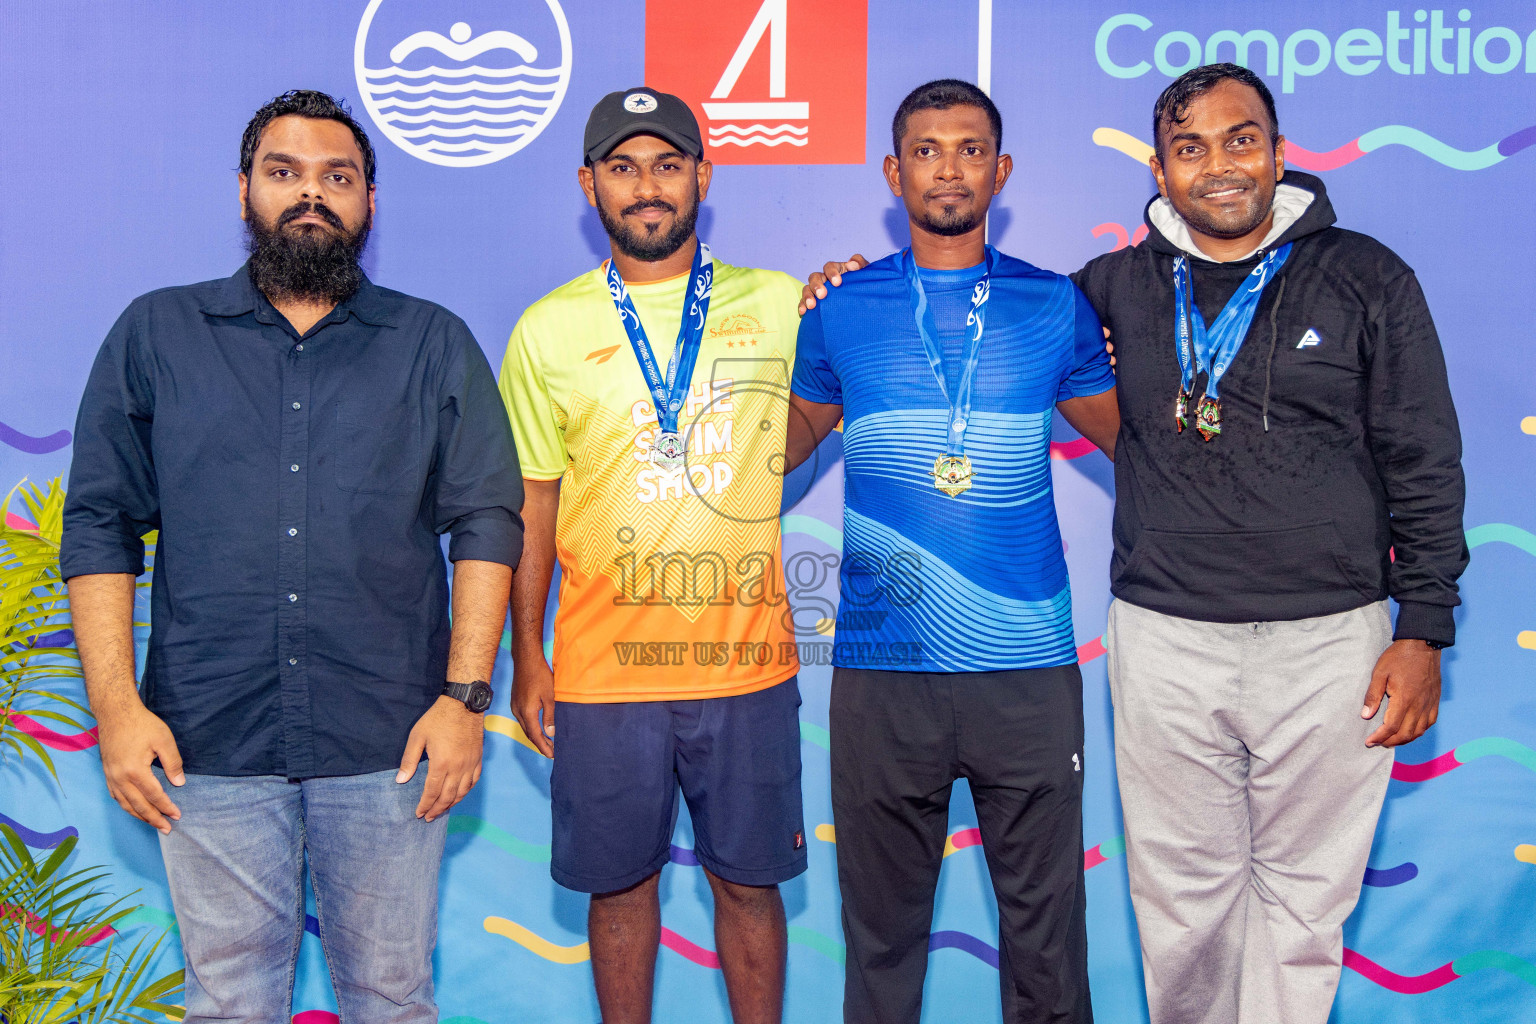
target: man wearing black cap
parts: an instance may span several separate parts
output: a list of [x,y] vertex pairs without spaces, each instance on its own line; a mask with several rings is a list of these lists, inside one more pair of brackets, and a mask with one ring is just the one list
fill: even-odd
[[[695,235],[695,222],[712,177],[694,115],[679,98],[642,87],[608,95],[591,111],[578,179],[610,238],[612,260],[553,291],[525,311],[512,335],[500,378],[527,484],[525,555],[513,589],[514,712],[533,744],[552,758],[553,878],[592,897],[588,922],[593,973],[603,1020],[609,1024],[648,1022],[660,928],[658,873],[667,860],[703,867],[715,897],[715,941],[735,1021],[774,1024],[781,1019],[787,926],[777,885],[806,869],[800,787],[798,663],[780,556],[779,522],[788,385],[797,329],[798,282],[782,273],[724,265]],[[545,607],[556,557],[562,573],[551,670],[543,651]],[[672,845],[679,787],[691,813],[692,849]]]

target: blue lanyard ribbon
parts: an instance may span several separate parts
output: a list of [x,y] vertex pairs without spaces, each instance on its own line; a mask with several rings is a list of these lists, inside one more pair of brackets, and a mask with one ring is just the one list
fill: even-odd
[[985,249],[986,272],[974,285],[966,323],[967,335],[963,353],[963,367],[955,395],[950,397],[944,364],[942,347],[938,340],[934,317],[928,302],[917,266],[910,248],[903,251],[901,259],[906,275],[915,322],[929,362],[942,394],[949,405],[947,453],[953,455],[964,454],[964,436],[971,410],[973,385],[977,370],[985,324],[986,305],[990,292],[990,275],[995,266],[998,253],[989,244]]
[[1289,255],[1292,245],[1288,243],[1267,255],[1254,269],[1208,328],[1195,304],[1187,256],[1182,255],[1175,259],[1173,268],[1176,309],[1177,352],[1181,371],[1181,392],[1186,395],[1192,394],[1197,374],[1202,370],[1209,374],[1204,396],[1214,402],[1219,400],[1219,382],[1242,347],[1266,284],[1277,274]]
[[651,394],[661,433],[676,434],[680,411],[687,398],[702,339],[712,290],[713,264],[709,247],[700,241],[692,265],[690,285],[684,297],[684,309],[676,341],[664,377],[660,370],[644,329],[624,282],[612,260],[607,265],[607,281],[610,294],[627,334]]

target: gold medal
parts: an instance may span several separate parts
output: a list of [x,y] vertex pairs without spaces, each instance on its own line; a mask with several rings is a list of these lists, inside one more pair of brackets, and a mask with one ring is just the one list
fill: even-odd
[[1175,408],[1176,433],[1181,433],[1188,425],[1188,405],[1190,394],[1181,388],[1176,399]]
[[1204,395],[1201,399],[1197,411],[1196,427],[1205,441],[1209,442],[1222,432],[1220,408],[1219,401]]
[[965,455],[941,455],[935,459],[932,472],[935,487],[953,498],[972,487],[974,472],[970,459]]

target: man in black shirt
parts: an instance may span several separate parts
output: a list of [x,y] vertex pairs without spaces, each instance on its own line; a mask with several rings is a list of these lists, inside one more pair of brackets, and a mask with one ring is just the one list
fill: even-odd
[[[1436,721],[1440,692],[1440,649],[1454,642],[1458,577],[1467,565],[1459,430],[1438,338],[1415,274],[1373,238],[1338,228],[1322,181],[1286,168],[1272,97],[1260,79],[1245,68],[1223,63],[1193,70],[1172,83],[1155,104],[1153,172],[1161,193],[1148,204],[1145,242],[1095,259],[1075,276],[1115,342],[1122,426],[1117,445],[1112,604],[1106,639],[1131,893],[1137,915],[1152,1024],[1324,1024],[1340,977],[1343,924],[1357,901],[1396,746],[1414,740]],[[1387,597],[1399,602],[1394,629]]]
[[[478,780],[488,687],[521,544],[521,477],[507,421],[487,360],[464,323],[439,306],[372,285],[358,266],[373,214],[374,156],[365,132],[337,102],[319,92],[289,92],[258,111],[243,136],[239,181],[251,260],[229,279],[153,292],[134,301],[106,337],[81,402],[60,555],[109,791],[130,814],[157,827],[186,957],[186,1022],[288,1020],[295,956],[304,927],[303,868],[307,852],[321,933],[343,1018],[373,1022],[436,1021],[431,974],[438,872],[449,810]],[[134,596],[147,534],[157,530],[149,643],[142,686],[135,686]],[[452,625],[440,534],[450,534]]]

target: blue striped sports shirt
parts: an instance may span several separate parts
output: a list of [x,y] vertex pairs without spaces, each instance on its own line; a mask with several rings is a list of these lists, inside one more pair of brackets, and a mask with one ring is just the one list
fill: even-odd
[[[832,660],[836,666],[931,672],[988,671],[1065,665],[1076,661],[1067,569],[1054,505],[1049,450],[1054,404],[1059,401],[1102,393],[1114,385],[1097,315],[1070,279],[1000,253],[993,274],[965,447],[975,469],[974,486],[953,498],[936,489],[931,473],[935,457],[944,453],[949,409],[933,375],[917,330],[898,253],[851,275],[801,321],[792,390],[809,401],[844,406],[845,511],[840,603]],[[960,270],[920,270],[943,350],[950,395],[957,391],[972,287],[986,269],[980,265]]]

